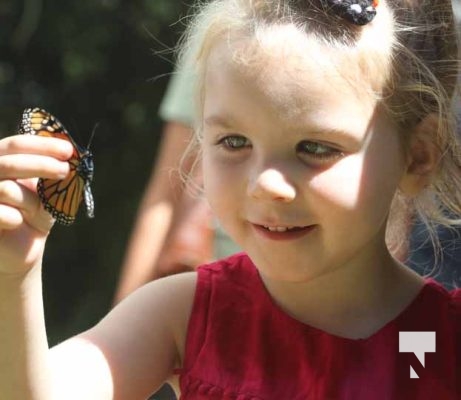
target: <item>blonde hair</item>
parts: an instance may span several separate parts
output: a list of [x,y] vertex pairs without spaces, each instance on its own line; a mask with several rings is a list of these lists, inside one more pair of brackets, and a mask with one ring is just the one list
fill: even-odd
[[[376,17],[373,22],[363,27],[350,24],[331,12],[324,0],[216,0],[209,2],[198,2],[196,15],[184,36],[181,54],[182,60],[194,61],[197,73],[198,105],[197,115],[201,115],[202,94],[208,55],[216,43],[223,40],[231,42],[240,38],[264,41],[271,28],[283,25],[291,25],[304,34],[314,38],[319,44],[334,48],[324,56],[332,58],[339,51],[357,66],[341,73],[354,84],[365,80],[369,88],[373,90],[395,122],[401,134],[403,144],[408,145],[413,128],[429,115],[437,115],[437,121],[431,134],[431,142],[440,150],[440,159],[431,183],[419,196],[410,199],[397,192],[392,205],[387,230],[387,242],[393,252],[397,252],[399,244],[405,243],[408,230],[409,216],[423,220],[435,240],[435,227],[440,224],[447,226],[461,224],[461,153],[456,131],[455,114],[453,103],[457,89],[457,78],[459,70],[459,58],[455,23],[450,0],[380,0]],[[200,117],[196,138],[195,146],[200,140]],[[360,78],[349,76],[353,72],[362,74]]]

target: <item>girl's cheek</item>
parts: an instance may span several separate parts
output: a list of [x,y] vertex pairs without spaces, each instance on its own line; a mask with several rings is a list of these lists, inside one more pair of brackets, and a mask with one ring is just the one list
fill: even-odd
[[311,178],[307,184],[307,190],[311,192],[311,196],[314,196],[320,200],[329,204],[333,204],[342,208],[349,209],[355,208],[359,202],[364,185],[363,163],[359,156],[353,159],[340,161],[328,169],[317,174]]
[[216,160],[216,156],[204,153],[202,162],[203,170],[203,186],[204,184],[205,195],[209,196],[213,196],[216,192],[220,190],[221,185],[223,185],[223,181],[228,181],[227,176],[229,173],[229,169],[224,165]]

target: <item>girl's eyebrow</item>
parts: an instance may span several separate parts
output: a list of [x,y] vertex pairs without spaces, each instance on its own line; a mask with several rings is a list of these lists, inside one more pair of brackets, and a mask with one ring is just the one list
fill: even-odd
[[206,118],[205,119],[204,121],[206,125],[218,126],[226,128],[230,128],[234,126],[235,126],[235,120],[233,117],[216,114],[217,115],[212,115]]
[[331,127],[327,127],[323,128],[318,127],[313,129],[307,129],[300,131],[300,136],[308,137],[327,142],[334,144],[339,142],[343,144],[349,146],[354,147],[360,146],[364,139],[363,135],[358,135],[352,131],[347,129],[339,129]]
[[318,128],[310,129],[308,128],[301,131],[301,134],[319,137],[332,136],[338,137],[353,138],[357,135],[353,133],[353,132],[347,129],[340,129],[331,127],[327,127],[323,128],[317,127]]
[[[356,146],[361,142],[357,137],[357,133],[355,133],[349,129],[343,128],[337,128],[330,126],[314,126],[310,127],[307,125],[302,127],[293,127],[292,131],[297,133],[300,138],[305,137],[325,140],[334,143],[339,139],[345,143]],[[218,126],[225,129],[235,129],[238,124],[233,116],[228,114],[223,115],[219,114],[213,114],[204,119],[204,123],[209,126]]]

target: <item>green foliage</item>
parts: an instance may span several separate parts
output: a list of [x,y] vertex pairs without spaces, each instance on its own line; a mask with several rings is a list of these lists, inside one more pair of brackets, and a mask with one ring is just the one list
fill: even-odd
[[161,124],[157,116],[157,109],[173,66],[174,55],[172,50],[184,26],[177,22],[187,12],[188,6],[179,0],[83,0],[73,1],[51,0],[1,0],[0,5],[0,137],[14,134],[23,108],[33,106],[43,107],[57,116],[81,145],[85,146],[95,125],[99,123],[92,145],[95,161],[95,177],[93,187],[96,207],[94,220],[87,220],[82,213],[72,228],[55,227],[50,237],[45,260],[45,294],[46,308],[52,344],[67,335],[86,328],[101,317],[109,307],[126,243],[140,198],[155,155]]

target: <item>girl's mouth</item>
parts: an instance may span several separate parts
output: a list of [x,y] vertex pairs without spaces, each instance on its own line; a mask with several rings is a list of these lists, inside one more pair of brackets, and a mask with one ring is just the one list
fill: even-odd
[[294,226],[286,227],[276,227],[262,226],[266,229],[272,232],[283,232],[301,230],[302,230],[308,227],[307,226],[299,227]]
[[258,234],[259,235],[267,239],[279,241],[282,240],[294,240],[302,237],[306,235],[315,229],[316,225],[302,226],[287,226],[283,227],[271,226],[272,227],[262,225],[252,224],[253,227]]

